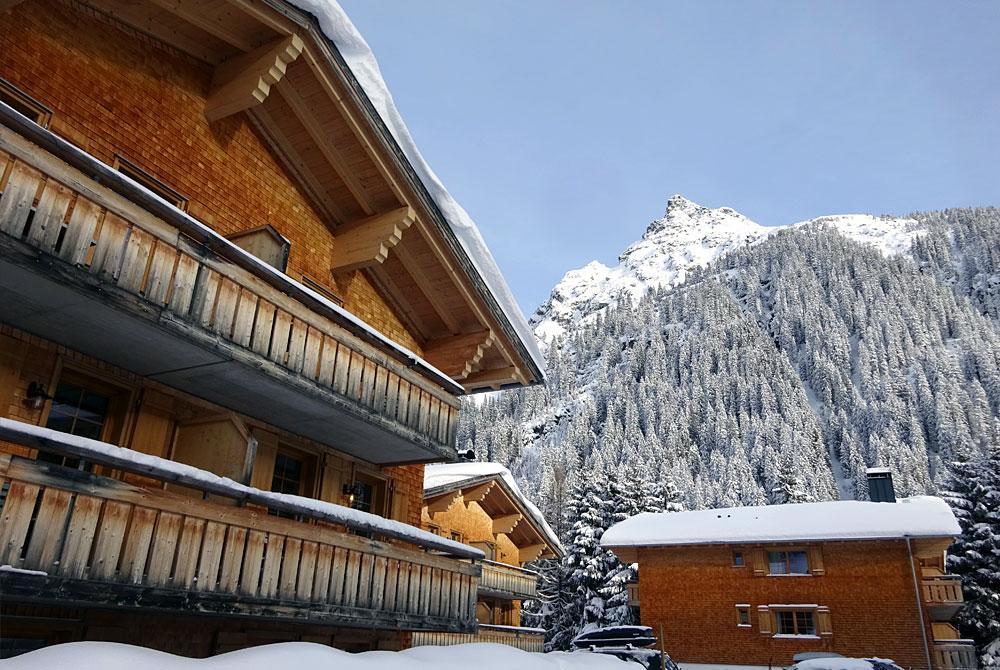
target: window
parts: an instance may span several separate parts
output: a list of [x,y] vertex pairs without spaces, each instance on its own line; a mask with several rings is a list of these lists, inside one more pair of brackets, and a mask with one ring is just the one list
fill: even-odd
[[456,542],[462,543],[464,542],[464,538],[462,533],[458,531],[451,531],[450,535],[450,539]]
[[809,568],[807,554],[805,551],[795,550],[797,551],[768,551],[768,566],[770,575],[802,575],[809,574]]
[[775,617],[776,631],[776,635],[794,635],[815,636],[816,632],[815,617],[814,612],[803,610],[774,610]]
[[52,111],[40,102],[4,79],[0,78],[0,101],[6,104],[44,128],[48,128],[52,115]]
[[[122,397],[128,391],[66,370],[61,376],[52,397],[45,424],[47,428],[74,435],[107,442],[115,442],[121,423],[121,412],[117,411],[123,406]],[[50,452],[39,451],[37,460],[90,471],[91,466],[79,459]]]
[[308,288],[318,293],[340,307],[343,305],[343,299],[329,289],[318,282],[303,274],[302,279],[302,284]]
[[436,535],[441,535],[441,531],[440,527],[434,524],[428,524],[428,532],[432,533]]
[[116,170],[127,176],[172,205],[183,211],[187,210],[188,200],[172,188],[132,162],[116,154],[113,166]]
[[278,452],[276,456],[271,488],[273,492],[301,495],[304,464],[302,460],[283,452]]
[[744,567],[745,563],[744,556],[742,551],[734,551],[732,554],[732,567]]
[[736,605],[737,613],[737,626],[747,628],[751,627],[750,620],[750,606],[745,604]]

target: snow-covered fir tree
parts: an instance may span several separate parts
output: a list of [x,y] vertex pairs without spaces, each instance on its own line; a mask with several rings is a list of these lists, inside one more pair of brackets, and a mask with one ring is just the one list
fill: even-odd
[[948,489],[943,495],[952,506],[963,532],[949,551],[948,563],[949,571],[962,577],[965,604],[958,614],[957,621],[962,633],[975,641],[980,654],[980,666],[985,670],[997,670],[1000,666],[1000,443],[992,446],[985,454],[971,458],[961,458],[954,463]]

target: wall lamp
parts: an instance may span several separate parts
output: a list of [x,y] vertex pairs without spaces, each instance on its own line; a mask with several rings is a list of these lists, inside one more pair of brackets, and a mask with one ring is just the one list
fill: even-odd
[[53,399],[52,396],[48,395],[45,386],[38,382],[31,382],[27,389],[25,401],[30,408],[37,410],[42,408],[47,400]]
[[358,495],[360,487],[358,483],[357,482],[350,484],[343,484],[343,494],[348,500],[349,505],[353,505],[356,496]]

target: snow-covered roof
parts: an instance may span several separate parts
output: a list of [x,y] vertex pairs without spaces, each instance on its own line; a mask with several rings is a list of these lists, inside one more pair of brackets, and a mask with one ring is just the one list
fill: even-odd
[[557,535],[548,524],[540,510],[521,491],[509,469],[497,463],[485,462],[467,462],[448,464],[433,464],[425,466],[424,475],[424,490],[425,494],[457,489],[472,482],[493,479],[503,482],[508,492],[531,518],[532,522],[543,535],[545,540],[554,551],[562,553],[563,549]]
[[601,544],[606,547],[648,546],[823,540],[858,540],[958,536],[960,528],[948,504],[938,497],[920,496],[900,499],[897,503],[878,503],[863,501],[840,501],[730,508],[668,513],[643,513],[616,524],[603,534]]
[[317,21],[319,28],[340,54],[450,228],[496,300],[500,309],[522,342],[532,362],[544,378],[544,362],[533,333],[499,269],[478,228],[470,216],[448,191],[423,157],[400,114],[389,91],[372,50],[336,0],[286,0],[291,5],[311,14]]

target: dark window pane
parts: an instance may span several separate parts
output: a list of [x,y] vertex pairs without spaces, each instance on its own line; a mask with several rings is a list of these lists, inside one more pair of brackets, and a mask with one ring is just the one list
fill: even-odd
[[783,574],[787,574],[787,557],[785,552],[773,552],[768,552],[769,569],[769,573],[773,575]]
[[83,391],[80,406],[81,410],[85,410],[90,413],[104,417],[107,411],[109,400],[108,398],[89,391]]
[[798,634],[807,635],[815,635],[815,627],[812,612],[805,612],[801,611],[795,613],[796,617],[796,625]]
[[739,615],[739,623],[742,625],[749,625],[749,611],[741,607],[738,611]]
[[374,486],[366,482],[359,481],[354,483],[354,498],[352,508],[367,512],[371,512],[373,503]]
[[793,551],[788,553],[789,561],[789,572],[793,574],[808,574],[808,562],[806,552],[800,551]]
[[71,433],[73,424],[73,418],[67,416],[50,414],[47,422],[46,427],[60,432]]
[[99,424],[86,421],[77,421],[72,431],[72,434],[91,439],[98,440],[101,436],[101,425]]
[[744,558],[742,552],[733,552],[733,566],[744,566]]
[[795,633],[795,628],[794,613],[789,611],[778,611],[776,615],[778,634],[789,635]]

